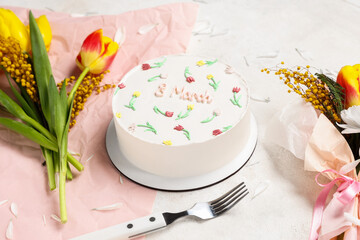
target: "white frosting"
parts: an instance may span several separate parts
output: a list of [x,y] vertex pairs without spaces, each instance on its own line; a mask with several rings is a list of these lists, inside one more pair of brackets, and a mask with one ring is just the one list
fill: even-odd
[[[248,136],[249,117],[247,113],[249,98],[247,85],[237,73],[230,71],[228,66],[214,59],[207,59],[184,55],[159,57],[146,63],[156,67],[156,63],[165,62],[161,67],[143,70],[141,65],[134,68],[120,81],[126,87],[116,90],[113,99],[113,111],[117,136],[119,140],[119,147],[126,157],[138,167],[155,174],[167,176],[181,177],[197,175],[211,171],[222,166],[233,159],[240,151]],[[205,61],[216,62],[210,65],[197,66],[198,61]],[[173,112],[172,117],[164,116],[166,111]],[[231,99],[238,99],[240,107],[234,104]],[[221,130],[221,134],[216,136],[213,134],[214,130]],[[218,83],[217,90],[209,84],[214,82]],[[189,83],[185,78],[190,76],[195,80]],[[179,125],[185,129],[181,131],[173,129]],[[171,141],[171,146],[165,145],[163,141]],[[176,120],[180,116],[188,113],[187,117]],[[154,128],[143,127],[148,123]],[[213,119],[207,123],[201,122],[207,119]],[[207,75],[213,75],[213,80],[209,79]],[[154,111],[155,105],[159,111]]]

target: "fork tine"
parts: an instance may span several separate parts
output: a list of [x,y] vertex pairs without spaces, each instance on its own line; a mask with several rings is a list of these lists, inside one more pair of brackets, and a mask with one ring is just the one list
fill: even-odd
[[213,200],[209,202],[212,205],[217,204],[217,203],[225,198],[235,191],[240,187],[244,185],[244,182],[241,183],[229,191],[218,198]]
[[221,199],[215,202],[216,203],[211,203],[211,204],[213,208],[217,208],[218,206],[222,205],[232,198],[238,193],[246,187],[245,185],[242,185],[237,188],[238,189],[232,189],[235,190],[225,196]]
[[219,215],[227,211],[233,207],[245,197],[250,192],[246,189],[243,191],[235,197],[232,200],[225,204],[215,209],[213,209],[215,215]]

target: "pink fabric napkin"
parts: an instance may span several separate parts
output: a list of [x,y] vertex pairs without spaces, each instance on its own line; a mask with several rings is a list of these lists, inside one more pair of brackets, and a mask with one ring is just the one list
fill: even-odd
[[[71,130],[69,138],[69,150],[82,154],[79,158],[86,168],[80,175],[74,170],[75,180],[66,183],[66,189],[68,216],[68,223],[62,225],[51,218],[51,213],[59,216],[58,197],[58,191],[50,192],[47,183],[46,167],[42,166],[43,159],[39,147],[21,136],[11,132],[0,125],[0,201],[8,199],[7,203],[0,206],[0,238],[4,239],[8,224],[11,218],[14,226],[14,239],[44,239],[49,240],[66,239],[97,230],[135,218],[150,214],[155,197],[156,192],[138,185],[124,178],[121,185],[119,173],[112,164],[107,154],[105,144],[106,131],[109,123],[112,118],[111,108],[112,90],[104,93],[91,96],[87,103],[85,108],[78,117],[76,126]],[[103,28],[105,36],[113,37],[118,27],[126,28],[126,39],[103,82],[117,84],[125,73],[133,67],[150,59],[163,55],[183,53],[190,39],[192,28],[196,20],[198,6],[193,3],[178,3],[153,8],[129,12],[114,16],[99,16],[74,18],[67,14],[33,10],[35,17],[46,14],[52,27],[53,39],[49,54],[55,78],[59,81],[72,75],[80,75],[75,63],[75,58],[85,37],[98,28]],[[109,205],[120,202],[122,206],[118,209],[106,212],[92,211],[92,208]],[[10,7],[24,22],[28,22],[28,9]],[[137,34],[138,28],[148,24],[157,24],[155,28],[143,35]],[[10,211],[10,204],[13,202],[17,204],[19,213],[16,218]],[[0,81],[0,88],[5,89],[8,83],[2,75]]]

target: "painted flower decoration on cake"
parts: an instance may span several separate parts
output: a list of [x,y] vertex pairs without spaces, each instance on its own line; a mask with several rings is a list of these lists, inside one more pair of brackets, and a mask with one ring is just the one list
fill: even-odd
[[128,131],[132,133],[134,133],[136,128],[136,124],[134,123],[133,123],[128,127]]
[[125,88],[126,87],[124,83],[120,83],[120,85],[119,83],[114,93],[115,96],[119,90]]
[[130,100],[129,105],[124,105],[124,106],[133,110],[134,111],[136,110],[134,106],[134,104],[136,100],[141,94],[139,91],[135,91],[133,94],[131,99]]
[[230,99],[230,100],[233,104],[234,105],[240,107],[238,108],[242,108],[242,107],[239,102],[241,98],[241,97],[240,93],[238,97],[237,95],[240,91],[241,90],[240,87],[234,87],[232,91],[233,93],[233,98]]
[[80,69],[84,71],[86,68],[90,72],[94,74],[100,74],[109,68],[115,57],[119,48],[119,46],[116,42],[112,41],[109,37],[103,36],[103,30],[99,29],[90,34],[84,41],[82,45],[81,49],[76,59],[76,62]]
[[120,112],[117,112],[116,115],[117,118],[121,118],[121,116],[122,116]]
[[167,111],[164,112],[160,110],[157,106],[154,106],[153,111],[154,109],[155,113],[159,114],[159,113],[167,117],[171,117],[173,116],[173,112]]
[[208,74],[207,77],[208,80],[210,80],[212,81],[208,84],[213,87],[214,91],[216,91],[218,89],[220,81],[216,82],[214,79],[214,76],[210,74]]
[[164,140],[163,143],[165,145],[171,146],[172,144],[173,143],[169,140]]
[[188,65],[185,69],[184,74],[186,81],[189,83],[195,82],[195,79],[190,75],[193,75],[189,72],[189,68]]
[[160,78],[161,79],[167,79],[168,75],[166,74],[160,74],[158,75],[157,75],[149,79],[148,78],[148,82],[152,82]]
[[189,141],[190,139],[190,134],[188,130],[184,129],[184,127],[180,125],[177,126],[173,128],[175,129],[173,130],[182,131],[187,138]]
[[126,87],[124,83],[120,83],[118,86],[119,89],[122,89]]
[[210,66],[217,62],[219,60],[215,59],[214,61],[205,61],[205,62],[202,60],[199,61],[195,64],[200,67],[205,65]]
[[150,131],[154,133],[155,134],[157,134],[157,132],[155,128],[148,122],[146,122],[146,125],[141,125],[141,124],[136,126],[141,127],[142,127],[146,128],[145,132],[148,131]]
[[228,74],[233,74],[235,72],[233,68],[231,66],[227,66],[225,70],[225,73]]
[[219,135],[227,131],[231,128],[232,128],[231,124],[230,126],[224,127],[223,130],[218,129],[214,130],[213,130],[212,134],[215,136]]
[[152,65],[151,65],[147,63],[142,64],[142,70],[148,70],[154,68],[159,68],[163,66],[167,59],[168,58],[164,58],[164,60],[160,62],[156,62]]
[[344,97],[344,101],[345,109],[346,109],[352,106],[360,105],[360,64],[357,64],[353,66],[346,66],[342,67],[337,77],[337,83],[338,83],[344,88],[343,91],[345,95]]
[[213,133],[211,133],[215,136],[219,135],[223,132],[219,129],[213,130]]
[[221,110],[219,109],[215,109],[213,112],[212,116],[207,118],[208,119],[206,119],[200,122],[203,123],[207,123],[212,121],[213,119],[221,114]]
[[193,104],[189,104],[187,107],[187,111],[186,113],[182,115],[182,112],[179,113],[176,119],[177,120],[182,119],[188,117],[190,112],[194,109],[194,105]]

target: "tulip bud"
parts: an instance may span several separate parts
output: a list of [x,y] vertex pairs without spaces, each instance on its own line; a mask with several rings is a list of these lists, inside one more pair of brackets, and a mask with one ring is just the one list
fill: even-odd
[[80,69],[83,70],[86,68],[89,68],[89,71],[94,74],[99,74],[103,72],[108,69],[115,57],[119,46],[117,43],[112,41],[109,37],[103,36],[103,32],[102,29],[99,29],[90,34],[84,41],[82,45],[81,49],[76,59],[76,62]]
[[352,106],[359,105],[360,105],[360,64],[357,64],[353,66],[344,66],[340,71],[337,77],[337,83],[339,83],[344,89],[343,91],[345,95],[344,96],[344,103],[345,109],[346,109]]

